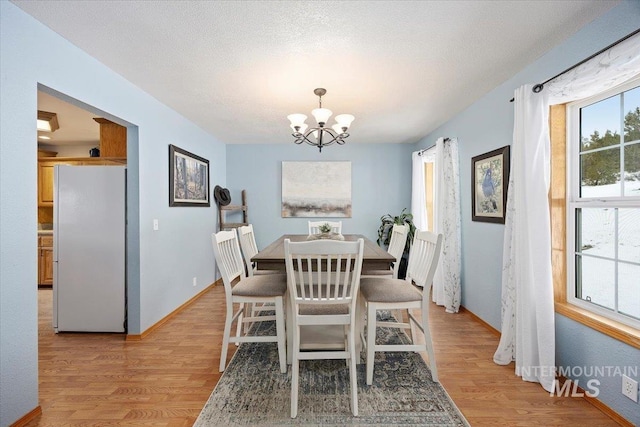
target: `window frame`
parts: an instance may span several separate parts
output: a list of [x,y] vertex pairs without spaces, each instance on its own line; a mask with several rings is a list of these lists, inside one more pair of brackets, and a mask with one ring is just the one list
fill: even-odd
[[[591,97],[575,101],[567,104],[566,113],[566,178],[567,182],[566,189],[566,244],[566,303],[570,304],[592,313],[640,330],[640,321],[611,309],[603,307],[576,297],[576,266],[577,210],[584,208],[640,208],[640,197],[618,196],[595,198],[583,198],[580,194],[580,170],[581,144],[575,144],[575,141],[580,141],[580,109],[640,86],[640,78],[635,78],[621,85]],[[618,145],[621,152],[621,170],[624,166],[624,147],[628,145],[626,143]],[[624,135],[624,109],[621,121],[620,135]],[[615,261],[620,262],[616,250]]]

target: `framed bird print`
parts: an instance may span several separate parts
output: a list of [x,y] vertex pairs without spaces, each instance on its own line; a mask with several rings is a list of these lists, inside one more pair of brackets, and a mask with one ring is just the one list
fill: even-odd
[[507,193],[510,165],[510,146],[506,146],[472,158],[471,167],[472,165],[472,220],[475,221],[497,223],[505,224],[505,217]]

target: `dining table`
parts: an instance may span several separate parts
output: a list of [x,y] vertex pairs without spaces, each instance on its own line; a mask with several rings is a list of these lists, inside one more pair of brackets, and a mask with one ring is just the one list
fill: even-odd
[[[286,273],[284,243],[287,238],[292,242],[300,242],[309,240],[309,236],[305,234],[284,234],[252,257],[251,261],[255,263],[258,270],[273,270]],[[344,330],[338,326],[334,327],[326,326],[304,326],[301,332],[301,349],[340,349],[344,347]],[[392,262],[397,260],[374,242],[363,235],[355,234],[343,234],[344,241],[356,241],[361,238],[364,240],[362,274],[365,275],[367,271],[389,269]],[[288,297],[285,302],[287,346],[287,362],[291,364],[292,339],[291,302]],[[363,346],[359,336],[364,326],[364,313],[358,313],[356,346],[358,354]]]
[[[250,260],[256,263],[257,270],[274,270],[286,272],[285,262],[284,245],[285,239],[290,239],[291,242],[296,242],[307,241],[309,237],[307,234],[285,234],[263,249]],[[392,262],[396,261],[394,257],[374,242],[363,235],[355,234],[343,234],[344,241],[356,241],[361,237],[364,241],[362,274],[366,274],[367,270],[382,270],[389,269]]]

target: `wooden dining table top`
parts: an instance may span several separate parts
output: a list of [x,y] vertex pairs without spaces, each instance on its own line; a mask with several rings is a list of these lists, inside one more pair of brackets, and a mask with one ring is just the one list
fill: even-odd
[[[285,271],[284,240],[289,239],[293,242],[298,242],[307,241],[308,234],[287,234],[282,236],[266,247],[253,257],[250,260],[257,263],[257,269],[262,270],[276,270]],[[356,241],[360,238],[364,239],[363,262],[363,271],[368,270],[381,270],[388,269],[391,263],[396,259],[385,250],[363,235],[355,234],[344,234],[344,241]]]

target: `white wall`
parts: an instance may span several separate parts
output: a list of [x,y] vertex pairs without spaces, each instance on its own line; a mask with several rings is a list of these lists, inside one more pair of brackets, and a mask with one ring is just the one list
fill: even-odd
[[[210,160],[211,183],[226,184],[226,148],[222,143],[107,68],[7,1],[0,1],[0,187],[0,426],[7,426],[38,406],[37,318],[37,217],[36,194],[37,188],[36,119],[38,83],[89,105],[108,116],[128,124],[129,192],[129,252],[140,251],[129,259],[129,333],[140,333],[181,305],[216,279],[209,235],[216,229],[216,206],[208,208],[168,208],[168,145],[173,144]],[[159,219],[160,231],[152,231],[153,218]],[[192,277],[198,277],[199,287],[192,287]]]
[[[544,81],[637,29],[640,23],[640,1],[622,3],[587,26],[453,118],[419,142],[416,147],[421,148],[433,144],[437,137],[458,137],[459,142],[462,224],[462,305],[498,330],[501,326],[501,272],[504,225],[471,221],[471,157],[511,144],[513,129],[513,104],[509,102],[516,88],[527,83],[538,83]],[[620,342],[560,315],[556,315],[556,361],[559,366],[618,366],[626,360],[626,365],[638,365],[640,361],[640,350]],[[640,406],[621,395],[621,377],[603,379],[599,399],[635,424],[640,426]],[[584,378],[579,384],[587,384]]]

